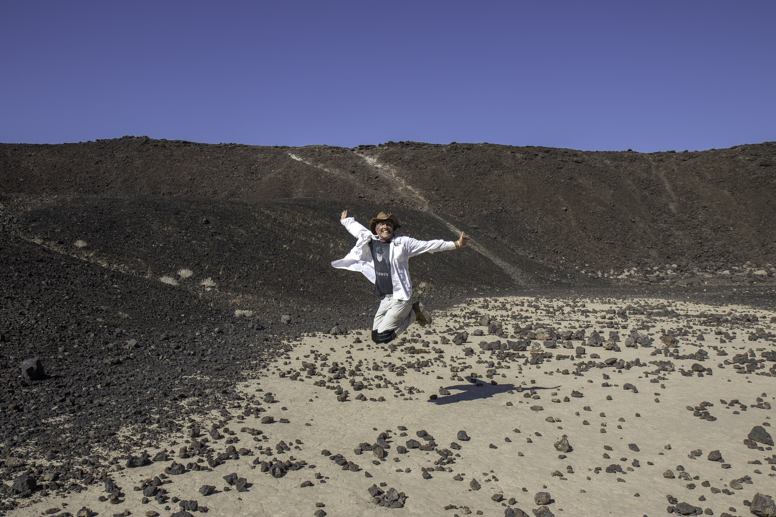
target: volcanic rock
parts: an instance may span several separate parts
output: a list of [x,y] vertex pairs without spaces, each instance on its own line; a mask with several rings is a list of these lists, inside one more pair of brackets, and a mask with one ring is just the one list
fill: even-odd
[[368,490],[368,492],[372,498],[372,502],[380,506],[384,506],[390,508],[403,508],[407,497],[403,492],[399,492],[394,488],[389,488],[386,493],[376,485],[372,485]]
[[561,439],[554,443],[554,448],[558,451],[564,453],[569,453],[572,449],[570,445],[566,435],[563,435]]
[[549,492],[537,492],[534,496],[534,503],[538,505],[546,505],[550,504],[551,500],[551,496]]
[[530,517],[525,512],[518,508],[514,508],[508,507],[505,510],[504,517]]
[[14,479],[11,489],[13,493],[17,494],[21,497],[29,497],[36,488],[37,486],[35,478],[29,472],[21,475]]
[[776,517],[776,504],[771,496],[757,492],[751,500],[750,511],[751,513],[760,517]]
[[685,502],[680,502],[674,506],[674,513],[682,515],[694,515],[700,513],[702,513],[702,509],[689,504]]
[[180,463],[174,462],[165,469],[165,473],[172,475],[180,475],[186,472],[186,467]]
[[756,442],[771,446],[775,445],[772,436],[761,426],[754,426],[748,435],[748,438]]
[[539,506],[541,507],[532,509],[532,513],[533,513],[535,517],[553,517],[556,515],[546,506]]
[[197,500],[179,500],[179,505],[183,511],[193,512],[198,510],[199,506]]
[[42,380],[46,378],[43,365],[41,361],[37,356],[23,361],[21,365],[22,372],[26,378],[32,381]]

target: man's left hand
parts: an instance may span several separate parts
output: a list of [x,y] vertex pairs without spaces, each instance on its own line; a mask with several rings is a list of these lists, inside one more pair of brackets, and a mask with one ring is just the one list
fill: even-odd
[[461,232],[461,235],[458,241],[459,247],[466,247],[468,244],[469,238],[468,234],[467,236],[464,232]]

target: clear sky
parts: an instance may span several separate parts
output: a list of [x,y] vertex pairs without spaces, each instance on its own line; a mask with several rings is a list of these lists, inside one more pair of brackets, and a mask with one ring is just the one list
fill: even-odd
[[222,1],[4,0],[0,15],[0,142],[53,143],[74,142],[131,135],[214,143],[299,146],[313,144],[345,146],[407,140],[437,143],[475,142],[572,148],[583,150],[700,150],[776,140],[776,0],[741,1],[453,0],[325,0]]

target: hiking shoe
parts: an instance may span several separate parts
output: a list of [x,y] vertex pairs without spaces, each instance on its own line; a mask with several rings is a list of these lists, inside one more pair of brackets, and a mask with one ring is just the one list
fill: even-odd
[[424,326],[432,323],[432,318],[429,313],[425,311],[424,305],[420,302],[415,302],[413,305],[413,309],[415,313],[416,317],[416,321],[420,326]]

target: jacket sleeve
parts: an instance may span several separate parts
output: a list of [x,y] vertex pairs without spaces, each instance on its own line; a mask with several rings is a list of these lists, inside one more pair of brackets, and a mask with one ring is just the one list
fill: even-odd
[[435,252],[455,249],[456,247],[453,241],[436,240],[424,241],[406,237],[406,248],[409,253],[409,258],[425,252]]
[[364,231],[369,235],[369,230],[359,223],[355,221],[354,217],[348,217],[343,220],[341,220],[341,224],[355,237],[357,238],[361,236]]

